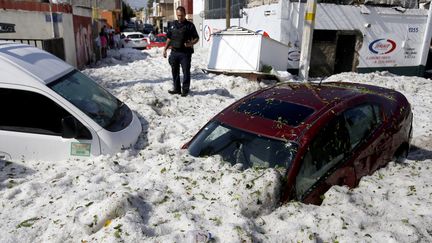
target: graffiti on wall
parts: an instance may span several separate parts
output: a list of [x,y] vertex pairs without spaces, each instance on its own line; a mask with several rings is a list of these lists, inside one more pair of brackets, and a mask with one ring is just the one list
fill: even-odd
[[15,24],[9,23],[0,23],[0,33],[13,33],[17,32],[15,30]]
[[89,64],[92,60],[93,52],[93,44],[91,18],[87,17],[79,16],[74,16],[74,35],[75,39],[76,49],[77,65],[79,69]]

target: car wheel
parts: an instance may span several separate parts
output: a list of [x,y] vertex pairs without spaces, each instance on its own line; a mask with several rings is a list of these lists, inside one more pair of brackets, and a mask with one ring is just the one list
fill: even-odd
[[393,158],[394,161],[398,163],[404,163],[406,159],[408,156],[409,148],[407,144],[402,144],[397,150],[394,155]]

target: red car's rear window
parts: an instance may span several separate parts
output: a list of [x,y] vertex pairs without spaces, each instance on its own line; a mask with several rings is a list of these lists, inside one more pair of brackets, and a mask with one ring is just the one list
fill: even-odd
[[240,105],[237,109],[237,113],[238,112],[244,113],[253,116],[257,116],[276,121],[284,123],[291,126],[297,126],[302,122],[310,115],[315,111],[311,108],[296,104],[282,101],[281,100],[265,98],[253,98]]

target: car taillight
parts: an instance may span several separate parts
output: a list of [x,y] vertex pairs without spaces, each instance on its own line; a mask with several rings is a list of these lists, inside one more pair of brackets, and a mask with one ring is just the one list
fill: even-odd
[[147,42],[147,39],[143,39],[141,40]]
[[132,40],[128,38],[127,37],[124,41],[127,43]]

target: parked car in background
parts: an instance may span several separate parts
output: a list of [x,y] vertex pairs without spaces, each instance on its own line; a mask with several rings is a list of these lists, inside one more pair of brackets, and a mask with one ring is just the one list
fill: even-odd
[[140,121],[130,108],[77,69],[51,54],[37,48],[21,44],[0,41],[0,109],[2,113],[0,117],[0,159],[11,161],[34,160],[64,160],[69,158],[90,157],[106,154],[113,154],[129,148],[135,144],[142,129]]
[[154,36],[156,37],[150,38],[150,42],[147,48],[150,49],[154,47],[164,47],[166,43],[167,39],[166,34],[165,33],[161,33]]
[[121,31],[123,32],[138,32],[134,29],[132,28],[126,28]]
[[137,31],[137,28],[138,24],[136,22],[132,21],[127,24],[127,28],[132,29],[135,31]]
[[143,33],[139,32],[122,32],[120,37],[121,39],[121,47],[124,48],[130,48],[141,49],[145,49],[149,43],[148,40],[148,39]]
[[154,32],[154,26],[150,24],[143,24],[143,31],[141,31],[145,34],[151,34],[149,33]]
[[266,168],[277,168],[285,177],[281,200],[285,201],[294,199],[309,203],[320,204],[324,193],[333,185],[345,185],[355,188],[362,176],[369,175],[392,160],[400,161],[407,156],[412,130],[412,121],[413,117],[410,104],[402,94],[394,90],[362,84],[348,83],[332,83],[314,84],[297,82],[280,84],[254,93],[236,102],[218,114],[205,125],[190,142],[184,145],[192,156],[206,156],[219,155],[224,160],[232,164],[239,164],[246,169],[251,167]]

